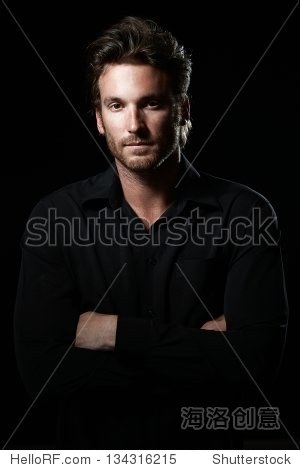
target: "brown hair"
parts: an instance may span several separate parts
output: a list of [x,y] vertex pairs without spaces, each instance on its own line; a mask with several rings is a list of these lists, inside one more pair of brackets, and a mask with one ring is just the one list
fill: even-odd
[[[92,106],[95,110],[100,108],[100,96],[98,82],[100,76],[107,64],[121,63],[135,61],[151,65],[159,69],[166,71],[171,79],[172,88],[175,97],[181,101],[186,94],[189,88],[192,65],[190,56],[186,51],[183,46],[179,45],[175,37],[168,31],[164,30],[152,20],[127,16],[118,23],[106,30],[101,36],[88,46],[88,77],[90,84]],[[182,127],[182,137],[181,141],[182,147],[185,143],[191,126],[189,119]]]

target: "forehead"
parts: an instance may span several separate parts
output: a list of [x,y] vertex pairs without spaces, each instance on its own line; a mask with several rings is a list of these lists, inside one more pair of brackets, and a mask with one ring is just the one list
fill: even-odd
[[111,64],[107,65],[100,77],[98,82],[101,96],[102,99],[108,96],[113,96],[122,98],[137,97],[159,94],[160,95],[167,95],[171,94],[171,86],[169,77],[166,72],[147,64],[137,64],[133,63],[125,64]]

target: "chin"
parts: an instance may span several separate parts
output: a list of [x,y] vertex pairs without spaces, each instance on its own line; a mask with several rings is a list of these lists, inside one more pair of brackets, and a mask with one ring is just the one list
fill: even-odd
[[156,155],[147,155],[143,154],[143,155],[122,156],[118,156],[117,159],[121,163],[128,169],[134,171],[145,171],[149,170],[154,169],[159,166],[163,158]]
[[151,159],[143,157],[136,157],[122,162],[127,168],[133,171],[145,171],[150,170],[155,168],[160,165],[160,160],[155,159]]

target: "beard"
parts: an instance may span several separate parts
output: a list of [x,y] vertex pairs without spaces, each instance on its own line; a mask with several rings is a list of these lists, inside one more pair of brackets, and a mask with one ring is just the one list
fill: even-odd
[[[117,161],[129,171],[142,172],[153,170],[161,166],[161,164],[177,151],[179,147],[180,137],[180,127],[176,124],[172,123],[168,128],[164,130],[162,134],[155,139],[155,141],[148,136],[141,135],[133,135],[129,138],[127,140],[117,141],[109,131],[105,127],[105,132],[106,142],[110,152]],[[145,143],[145,146],[137,147],[132,147],[128,145],[134,142]]]

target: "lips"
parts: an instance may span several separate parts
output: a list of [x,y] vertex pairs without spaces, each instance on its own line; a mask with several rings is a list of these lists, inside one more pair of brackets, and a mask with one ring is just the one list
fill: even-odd
[[126,144],[126,146],[143,146],[150,145],[149,143],[145,142],[138,142],[134,143]]

